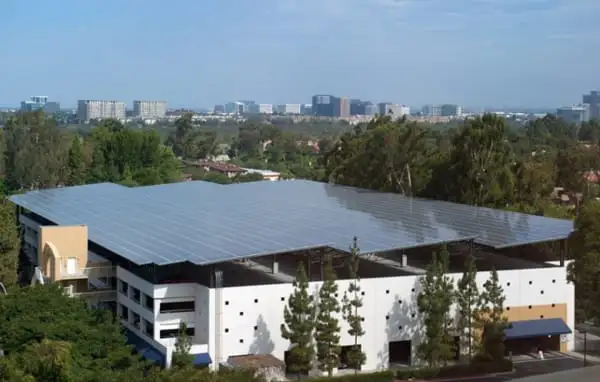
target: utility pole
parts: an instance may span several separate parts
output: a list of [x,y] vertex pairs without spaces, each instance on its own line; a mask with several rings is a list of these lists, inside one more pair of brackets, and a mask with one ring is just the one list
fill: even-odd
[[581,331],[584,336],[584,341],[583,358],[583,365],[584,367],[587,366],[587,330],[582,330],[584,331]]

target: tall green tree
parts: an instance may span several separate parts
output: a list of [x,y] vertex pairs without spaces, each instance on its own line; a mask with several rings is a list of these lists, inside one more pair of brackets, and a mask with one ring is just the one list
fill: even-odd
[[300,375],[309,373],[312,368],[312,363],[314,358],[315,352],[313,344],[313,333],[315,326],[315,311],[314,298],[309,293],[308,288],[309,284],[304,263],[299,262],[297,272],[296,279],[294,283],[294,291],[288,299],[288,303],[284,310],[284,324],[281,325],[281,333],[282,337],[290,342],[291,347],[286,362],[288,370],[292,373]]
[[475,341],[474,324],[477,319],[477,314],[480,301],[480,295],[476,280],[477,270],[475,264],[475,260],[473,255],[469,254],[466,260],[462,278],[457,282],[456,297],[456,302],[458,310],[457,330],[460,336],[460,345],[462,350],[466,349],[469,360],[472,358],[474,341]]
[[73,363],[72,356],[72,346],[69,342],[44,339],[42,341],[33,343],[27,346],[21,354],[21,362],[25,367],[25,372],[35,377],[37,381],[60,382],[71,382],[75,377],[72,373],[72,367]]
[[485,356],[489,357],[494,360],[502,360],[504,356],[504,330],[506,329],[507,321],[504,312],[504,304],[505,298],[502,287],[500,284],[497,271],[494,268],[490,273],[490,278],[484,283],[481,295],[481,300],[477,315],[482,333],[481,344]]
[[172,355],[172,359],[171,366],[175,368],[184,368],[192,366],[193,359],[193,355],[190,354],[192,343],[191,339],[187,333],[187,326],[185,323],[181,323],[180,325],[176,343],[175,344],[175,348]]
[[366,357],[359,343],[359,338],[365,334],[362,325],[363,317],[359,314],[363,304],[362,298],[360,293],[361,289],[359,275],[358,273],[360,260],[360,250],[357,243],[357,239],[355,236],[351,248],[351,254],[349,260],[348,267],[350,282],[347,290],[344,294],[342,302],[343,319],[348,323],[349,328],[348,333],[355,341],[346,355],[348,366],[354,369],[356,374],[366,360]]
[[403,118],[393,120],[389,117],[377,117],[364,126],[360,125],[353,130],[345,134],[337,144],[323,156],[323,161],[329,181],[336,183],[388,192],[395,192],[410,196],[420,193],[426,185],[431,175],[429,159],[431,155],[432,147],[427,144],[427,131],[420,125]]
[[18,264],[20,248],[20,238],[15,211],[15,206],[2,196],[0,196],[0,281],[6,288],[10,288],[17,284],[18,276]]
[[191,113],[186,113],[175,121],[175,131],[169,138],[168,142],[171,146],[176,156],[185,158],[189,158],[193,157],[192,149],[190,146],[190,138],[194,129],[192,120],[193,114]]
[[512,151],[506,136],[507,125],[504,118],[489,113],[484,116],[466,120],[463,126],[457,130],[453,137],[448,167],[443,173],[437,175],[446,179],[446,199],[462,203],[481,206],[503,206],[511,199],[515,181],[512,166],[514,162]]
[[574,284],[576,296],[576,318],[580,321],[595,319],[600,319],[600,202],[591,198],[584,203],[575,221],[575,229],[570,239],[570,248],[573,261],[568,265],[568,280]]
[[[571,192],[580,192],[585,194],[589,194],[589,187],[591,184],[585,178],[586,173],[600,168],[600,151],[597,146],[591,146],[577,145],[573,144],[568,146],[559,148],[554,161],[554,167],[556,170],[556,185],[562,187]],[[589,195],[593,197],[597,195]]]
[[[16,366],[30,374],[35,373],[34,360],[29,356],[20,357],[21,354],[42,353],[64,372],[68,370],[74,381],[96,381],[97,375],[104,375],[105,371],[110,370],[117,372],[128,370],[142,375],[145,366],[138,355],[132,354],[132,348],[126,344],[122,329],[110,312],[99,310],[90,310],[84,300],[67,297],[62,288],[54,283],[13,289],[8,295],[0,297],[0,317],[11,317],[0,324],[0,347],[15,362]],[[44,339],[49,342],[39,345]],[[58,374],[63,373],[59,370],[53,370]],[[40,369],[44,372],[52,370]]]
[[446,364],[455,355],[454,342],[451,333],[453,320],[449,313],[454,300],[453,283],[451,278],[447,276],[449,255],[446,249],[437,254],[433,254],[433,258],[427,269],[426,274],[420,278],[421,290],[416,303],[423,318],[425,328],[424,339],[418,346],[418,356],[431,367],[435,367]]
[[87,179],[87,168],[86,161],[82,139],[79,135],[74,135],[68,154],[68,168],[69,172],[68,179],[68,185],[72,186],[84,184]]
[[47,117],[42,111],[18,113],[8,119],[3,129],[6,147],[6,180],[11,190],[30,190],[54,187],[65,184],[67,180],[67,154],[70,140],[65,139],[66,132],[58,128],[54,120]]
[[336,296],[338,289],[335,272],[332,263],[332,259],[328,258],[325,265],[323,284],[319,290],[318,311],[315,324],[315,336],[318,366],[321,371],[327,372],[328,376],[332,377],[334,369],[339,366],[341,349],[340,344],[340,327],[339,322],[336,316],[340,311],[340,305]]

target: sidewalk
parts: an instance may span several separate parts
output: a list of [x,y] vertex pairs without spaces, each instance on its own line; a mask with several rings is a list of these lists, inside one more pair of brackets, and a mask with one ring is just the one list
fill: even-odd
[[578,360],[582,360],[585,358],[588,363],[593,364],[599,364],[600,366],[600,356],[587,354],[584,358],[584,353],[572,351],[570,352],[563,353],[573,358],[580,359]]

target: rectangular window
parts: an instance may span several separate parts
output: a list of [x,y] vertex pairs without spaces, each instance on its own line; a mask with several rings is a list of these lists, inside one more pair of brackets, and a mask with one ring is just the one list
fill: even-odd
[[150,337],[153,338],[154,334],[154,328],[153,323],[149,322],[149,321],[144,319],[144,333]]
[[153,311],[154,307],[154,298],[150,296],[146,295],[144,295],[144,299],[145,301],[144,306],[149,310]]
[[141,294],[139,289],[135,288],[136,287],[131,287],[131,299],[137,303],[140,303]]
[[67,274],[75,274],[77,269],[77,258],[73,257],[71,257],[67,259],[67,270],[66,268]]
[[129,314],[128,308],[122,304],[120,304],[120,316],[122,320],[128,321],[129,316],[128,312]]
[[121,280],[120,282],[121,284],[120,290],[123,295],[128,296],[128,290],[129,286],[128,283]]
[[[161,330],[160,333],[160,338],[163,339],[173,338],[177,338],[179,334],[179,330],[178,328],[176,329],[169,329]],[[188,337],[193,337],[195,334],[195,329],[192,327],[188,327],[186,333]]]
[[195,311],[195,301],[191,301],[173,302],[160,302],[160,313],[172,313],[187,312],[191,312]]
[[132,322],[133,326],[137,329],[140,329],[140,316],[138,313],[134,312],[131,312],[133,313],[132,318]]

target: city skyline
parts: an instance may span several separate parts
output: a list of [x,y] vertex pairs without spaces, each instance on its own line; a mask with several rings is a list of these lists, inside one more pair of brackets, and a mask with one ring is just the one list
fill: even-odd
[[556,107],[580,102],[581,93],[598,86],[589,80],[597,77],[595,65],[600,59],[600,27],[594,22],[600,11],[600,3],[593,0],[538,0],[526,2],[513,0],[467,0],[448,2],[436,0],[340,0],[320,1],[266,0],[250,4],[225,0],[209,4],[180,0],[176,7],[165,9],[164,3],[152,0],[120,2],[113,0],[81,2],[73,1],[63,8],[41,1],[23,2],[8,0],[3,6],[4,21],[0,28],[5,58],[0,67],[5,76],[0,94],[0,105],[14,105],[34,94],[46,94],[66,107],[75,107],[78,99],[115,99],[127,102],[136,99],[167,99],[172,107],[209,107],[237,99],[253,99],[274,104],[307,103],[313,94],[334,94],[374,101],[383,100],[411,105],[454,103],[470,107]]

